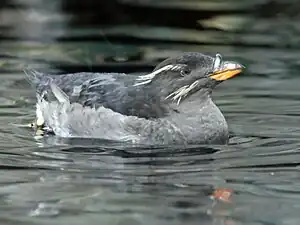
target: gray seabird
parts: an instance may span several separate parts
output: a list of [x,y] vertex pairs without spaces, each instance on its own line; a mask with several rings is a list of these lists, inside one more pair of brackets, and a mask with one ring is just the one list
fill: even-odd
[[156,144],[160,145],[171,144],[228,144],[228,128],[226,120],[221,112],[211,99],[212,90],[220,83],[242,72],[243,66],[235,62],[223,61],[219,53],[214,57],[195,52],[187,52],[175,57],[168,58],[159,64],[151,73],[139,76],[119,73],[79,73],[59,75],[47,75],[31,70],[25,71],[29,80],[35,86],[37,99],[36,108],[36,124],[50,130],[57,136],[64,137],[95,138],[141,144]]

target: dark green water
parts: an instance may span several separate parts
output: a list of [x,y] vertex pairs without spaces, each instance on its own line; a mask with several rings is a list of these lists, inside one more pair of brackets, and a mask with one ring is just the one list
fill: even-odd
[[[0,10],[0,211],[0,224],[102,224],[135,225],[189,224],[256,225],[260,224],[275,225],[298,225],[300,221],[300,90],[300,56],[299,47],[300,27],[297,12],[300,4],[295,1],[200,1],[164,1],[139,1],[142,7],[135,1],[112,1],[108,4],[87,2],[90,8],[71,1],[17,1],[3,1]],[[231,143],[227,146],[194,146],[188,149],[177,147],[145,149],[129,149],[124,146],[104,143],[94,145],[88,142],[64,143],[54,139],[35,139],[32,131],[15,125],[28,123],[34,116],[35,94],[25,80],[22,70],[26,65],[44,72],[58,73],[81,71],[97,71],[148,72],[160,59],[181,51],[219,52],[227,59],[237,60],[247,66],[245,73],[222,84],[214,93],[214,99],[226,117],[232,133]],[[232,203],[210,200],[209,195],[217,188],[233,189]],[[198,24],[195,18],[202,19]]]

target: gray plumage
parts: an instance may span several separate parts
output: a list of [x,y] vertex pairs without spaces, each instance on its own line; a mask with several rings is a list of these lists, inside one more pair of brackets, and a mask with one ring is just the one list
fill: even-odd
[[60,75],[45,75],[32,70],[25,70],[28,80],[36,87],[37,101],[37,117],[42,116],[46,126],[52,129],[55,135],[66,137],[88,137],[145,144],[224,144],[228,142],[228,130],[226,120],[211,98],[211,91],[220,82],[210,78],[215,69],[216,62],[215,58],[199,53],[185,53],[179,56],[167,59],[161,63],[149,74],[142,76],[114,73],[80,73]]

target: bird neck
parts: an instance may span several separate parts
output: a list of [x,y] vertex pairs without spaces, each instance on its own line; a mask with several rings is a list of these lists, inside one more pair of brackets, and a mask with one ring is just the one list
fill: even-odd
[[187,137],[191,140],[199,139],[199,143],[201,143],[201,140],[207,140],[207,143],[213,142],[214,143],[219,142],[223,144],[228,141],[228,128],[227,123],[223,115],[219,109],[214,103],[209,95],[203,96],[192,96],[181,103],[179,107],[179,113],[174,113],[167,118],[177,127],[182,131],[183,135]]

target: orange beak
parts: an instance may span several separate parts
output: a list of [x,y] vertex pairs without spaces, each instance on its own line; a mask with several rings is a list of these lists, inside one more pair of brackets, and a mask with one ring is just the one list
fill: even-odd
[[243,66],[240,64],[233,62],[224,62],[222,68],[216,71],[212,74],[210,75],[210,79],[211,78],[218,81],[223,81],[233,77],[237,75],[243,71],[244,66]]

